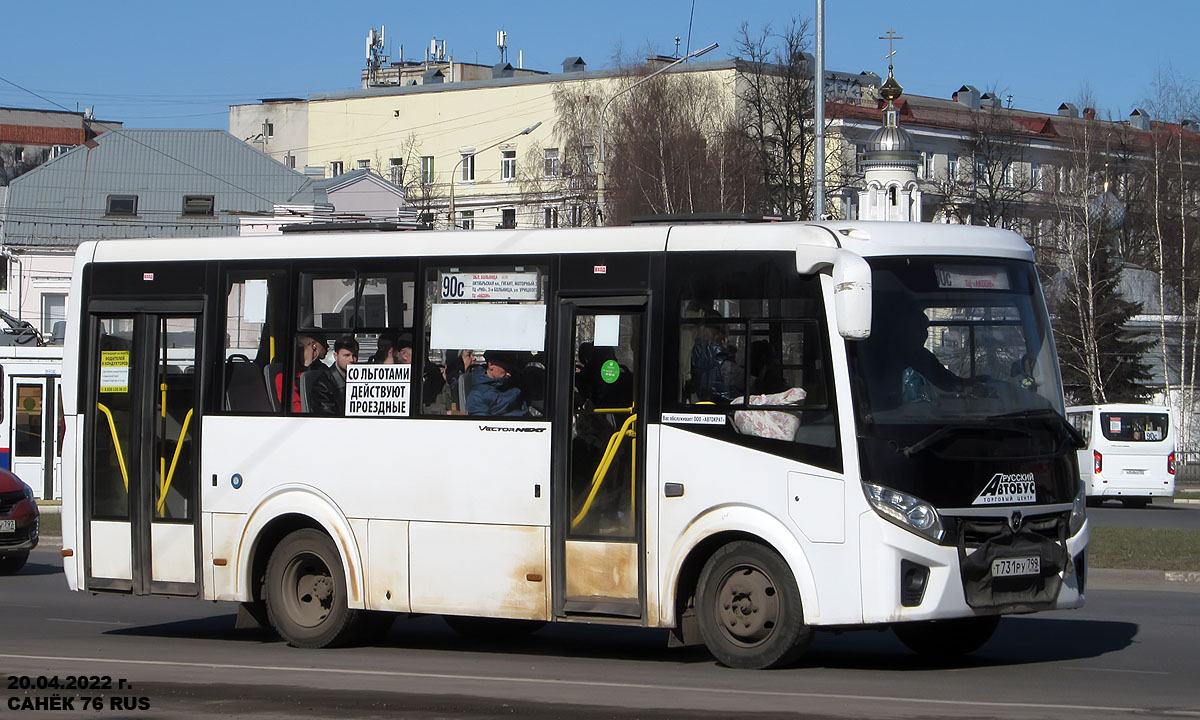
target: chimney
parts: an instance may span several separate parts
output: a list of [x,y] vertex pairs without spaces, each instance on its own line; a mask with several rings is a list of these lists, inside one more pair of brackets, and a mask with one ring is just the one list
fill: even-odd
[[1082,114],[1084,119],[1089,120],[1095,120],[1096,112],[1095,108],[1088,107],[1083,110]]
[[984,93],[980,99],[982,106],[993,108],[998,108],[1002,105],[998,96],[991,93]]
[[565,59],[562,63],[562,69],[563,73],[567,73],[584,72],[586,69],[586,63],[581,57],[573,56]]
[[1137,130],[1145,132],[1151,130],[1151,118],[1145,110],[1138,108],[1131,113],[1129,120],[1130,125]]
[[1058,116],[1076,118],[1080,117],[1079,107],[1071,103],[1065,102],[1058,107]]
[[963,85],[958,91],[953,94],[952,99],[972,110],[979,110],[981,106],[980,101],[980,92],[976,87],[968,85]]

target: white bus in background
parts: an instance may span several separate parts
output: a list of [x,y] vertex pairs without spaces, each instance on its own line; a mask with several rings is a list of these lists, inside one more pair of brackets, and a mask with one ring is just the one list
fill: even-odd
[[1068,407],[1068,419],[1088,442],[1088,446],[1079,450],[1078,464],[1089,503],[1097,505],[1108,499],[1120,500],[1127,507],[1143,507],[1155,497],[1172,498],[1175,490],[1175,444],[1169,408],[1162,406],[1127,404],[1107,404],[1092,406]]
[[63,350],[61,346],[41,346],[32,341],[28,344],[0,344],[0,462],[0,468],[10,470],[30,486],[38,499],[55,499],[61,497],[61,462],[62,418],[59,389]]
[[[1074,451],[1081,439],[1066,421],[1051,330],[1030,247],[1013,232],[927,223],[830,223],[639,226],[536,231],[299,233],[280,238],[110,240],[82,244],[77,251],[63,381],[66,426],[63,551],[68,586],[79,591],[180,596],[241,603],[238,618],[269,624],[293,646],[318,647],[353,641],[407,613],[442,614],[462,631],[504,621],[605,623],[671,629],[675,642],[704,644],[727,666],[772,667],[794,660],[816,630],[891,626],[910,648],[939,658],[975,650],[989,638],[1003,614],[1080,607],[1084,600],[1089,532]],[[405,336],[413,346],[411,365],[350,365],[347,404],[333,417],[316,417],[298,370],[304,353],[349,335],[366,347]],[[509,394],[493,416],[465,415],[490,384]],[[463,363],[487,364],[457,377]]]

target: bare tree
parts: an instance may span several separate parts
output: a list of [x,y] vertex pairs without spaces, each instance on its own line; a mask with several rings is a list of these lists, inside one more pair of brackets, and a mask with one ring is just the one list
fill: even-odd
[[1018,208],[1022,211],[1037,188],[1026,161],[1026,150],[1029,143],[1022,130],[1006,111],[996,106],[986,106],[971,114],[971,124],[961,145],[961,157],[972,164],[968,167],[960,167],[957,173],[936,178],[933,182],[936,188],[933,195],[940,198],[939,212],[961,223],[1011,228],[1017,220]]

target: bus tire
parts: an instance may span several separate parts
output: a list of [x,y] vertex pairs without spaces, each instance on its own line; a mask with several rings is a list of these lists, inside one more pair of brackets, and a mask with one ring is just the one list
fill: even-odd
[[697,621],[705,645],[719,662],[731,668],[761,669],[785,666],[796,660],[811,641],[814,630],[805,624],[802,605],[797,584],[790,568],[780,555],[769,548],[751,541],[735,541],[720,548],[709,558],[699,577],[696,595]]
[[276,631],[289,645],[302,648],[319,648],[341,645],[355,638],[360,611],[348,608],[345,574],[340,556],[332,539],[321,531],[302,528],[286,536],[272,552],[266,569],[265,596],[269,619]]
[[892,627],[893,631],[903,644],[915,653],[931,659],[943,659],[965,655],[979,649],[991,638],[1000,620],[1000,615],[896,623]]
[[24,567],[30,554],[26,551],[18,552],[0,553],[0,575],[8,575],[17,573]]

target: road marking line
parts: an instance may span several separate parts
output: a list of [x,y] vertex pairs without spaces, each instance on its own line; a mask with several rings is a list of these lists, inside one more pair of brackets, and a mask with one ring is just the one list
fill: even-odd
[[1174,673],[1166,671],[1152,671],[1112,668],[1101,668],[1079,667],[1065,666],[1061,669],[1075,671],[1103,672],[1124,673],[1135,674],[1158,675],[1170,675]]
[[[346,669],[264,665],[226,664],[176,661],[32,655],[0,653],[0,658],[19,660],[37,660],[63,662],[99,663],[246,671],[260,671],[294,673],[334,674],[431,680],[472,681],[542,685],[665,691],[805,699],[864,700],[885,703],[904,703],[920,705],[959,706],[1022,709],[1075,710],[1098,712],[1147,713],[1149,708],[1048,703],[1028,703],[993,701],[980,701],[849,694],[755,690],[732,688],[673,685],[479,675],[377,670]],[[1200,716],[1200,710],[1178,709],[1173,714]]]
[[75,619],[59,618],[47,618],[47,620],[58,622],[80,623],[89,624],[114,625],[123,626],[131,625],[131,623],[118,622],[112,621],[95,621]]

